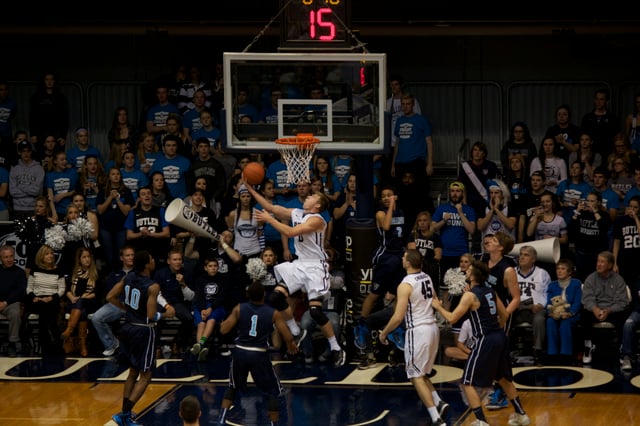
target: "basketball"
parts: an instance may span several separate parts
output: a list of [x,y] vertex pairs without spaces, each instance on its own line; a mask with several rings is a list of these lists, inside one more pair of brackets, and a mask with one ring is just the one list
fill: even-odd
[[260,184],[264,180],[265,174],[265,170],[263,165],[257,162],[249,162],[244,168],[242,173],[244,182],[250,185],[256,185]]

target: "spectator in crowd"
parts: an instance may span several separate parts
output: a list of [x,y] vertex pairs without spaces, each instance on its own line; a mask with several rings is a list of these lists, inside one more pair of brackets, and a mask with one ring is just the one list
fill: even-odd
[[60,310],[61,297],[65,294],[66,287],[64,273],[56,266],[54,249],[47,245],[42,245],[35,256],[34,266],[29,273],[26,290],[25,309],[27,316],[32,313],[38,314],[38,340],[43,356],[58,356],[62,354],[61,335],[58,324],[58,317]]
[[619,121],[617,116],[609,109],[610,91],[605,88],[598,88],[594,93],[593,102],[594,106],[593,110],[585,114],[582,118],[580,128],[591,136],[593,140],[593,150],[601,155],[605,159],[612,150],[613,137],[619,130]]
[[251,195],[243,183],[239,188],[239,200],[236,209],[232,210],[226,218],[227,228],[234,231],[234,249],[247,258],[258,256],[264,247],[263,222],[256,219],[253,213],[256,201]]
[[101,241],[104,249],[105,257],[108,266],[114,267],[118,257],[119,248],[125,245],[126,239],[126,230],[124,226],[128,215],[134,204],[133,197],[130,190],[126,187],[122,181],[122,176],[119,169],[112,168],[108,172],[108,178],[103,188],[100,188],[96,201],[99,220]]
[[[19,163],[11,167],[9,174],[9,179],[8,192],[11,196],[13,207],[13,214],[15,219],[25,219],[33,213],[37,197],[42,195],[45,178],[45,172],[42,166],[38,162],[33,159],[33,148],[30,142],[25,140],[19,144],[18,149],[20,156]],[[7,216],[4,220],[9,220]],[[7,194],[1,197],[5,198]]]
[[627,115],[625,122],[625,134],[628,138],[631,144],[630,148],[637,153],[640,153],[640,124],[639,120],[640,104],[640,93],[636,93],[634,96],[633,112]]
[[629,202],[631,198],[637,195],[640,195],[640,164],[634,170],[633,176],[634,184],[633,186],[629,188],[625,195],[623,203],[625,207],[629,205]]
[[490,234],[494,234],[499,231],[506,233],[515,240],[516,236],[516,228],[517,218],[511,210],[510,193],[503,181],[498,179],[487,181],[488,195],[488,204],[482,217],[478,217],[477,224],[477,228],[482,232],[482,238]]
[[[499,172],[498,168],[495,162],[487,159],[488,153],[487,145],[484,142],[478,141],[473,144],[471,151],[471,159],[461,163],[457,173],[457,180],[464,184],[466,191],[466,203],[475,210],[476,217],[483,217],[485,214],[489,198],[487,182],[498,178]],[[505,176],[508,169],[505,169]]]
[[126,149],[131,151],[135,146],[136,127],[130,122],[128,108],[124,106],[117,106],[114,111],[111,126],[108,133],[107,138],[110,147],[112,147],[116,144],[121,144],[125,145]]
[[79,172],[84,163],[84,159],[88,156],[94,156],[98,159],[99,163],[103,162],[100,151],[94,146],[90,144],[88,128],[80,127],[75,130],[76,145],[68,149],[67,154],[67,167],[75,168]]
[[443,288],[440,284],[441,273],[440,270],[440,261],[442,257],[442,248],[439,234],[435,233],[431,227],[432,221],[432,215],[427,211],[423,211],[418,214],[408,239],[407,249],[417,249],[423,257],[423,263],[422,270],[429,275],[434,284],[434,288],[439,291],[441,290],[446,291],[446,287]]
[[440,234],[442,249],[441,272],[459,266],[460,256],[469,251],[469,234],[473,234],[476,229],[476,218],[475,211],[469,206],[465,204],[464,197],[465,185],[458,181],[454,181],[449,186],[449,190],[448,203],[444,203],[438,206],[435,211],[433,217],[432,229]]
[[12,146],[13,134],[13,121],[17,115],[18,109],[17,103],[10,95],[9,85],[7,81],[3,79],[0,79],[0,147],[2,151],[0,154],[0,167],[3,167],[8,170],[13,165],[7,157],[6,153],[14,151],[14,147]]
[[126,230],[126,241],[137,250],[147,250],[154,258],[159,265],[163,263],[169,250],[170,234],[169,224],[166,221],[164,207],[154,206],[152,200],[152,191],[150,187],[143,187],[140,191],[140,196],[139,201],[133,208],[129,210],[124,226]]
[[[531,183],[532,178],[524,173],[525,165],[521,155],[517,154],[510,158],[509,163],[510,167],[503,177],[505,183],[510,192],[512,213],[517,218],[516,229],[516,242],[523,243],[527,220],[527,212],[528,204],[533,197]],[[533,172],[532,175],[541,175],[540,180],[543,180],[542,172]],[[544,184],[541,183],[540,188],[544,191]]]
[[629,315],[629,299],[627,293],[627,286],[622,276],[613,271],[615,259],[612,253],[607,250],[599,254],[597,258],[596,271],[589,275],[584,283],[582,291],[582,302],[583,308],[581,315],[582,332],[584,340],[583,364],[590,364],[596,348],[592,341],[592,327],[595,323],[607,321],[613,324],[618,342],[622,342],[622,328],[624,323]]
[[592,181],[594,168],[604,164],[602,155],[593,149],[593,140],[590,134],[582,132],[580,138],[579,149],[569,155],[569,161],[570,167],[576,162],[581,162],[584,176],[583,177],[584,181],[590,184]]
[[58,144],[57,148],[64,150],[67,137],[69,122],[69,104],[67,98],[62,92],[57,82],[56,75],[52,72],[45,72],[39,82],[37,90],[33,93],[29,101],[29,127],[31,135],[35,136],[37,143],[41,144],[44,140],[46,136],[51,134],[55,136]]
[[[116,305],[106,301],[103,305],[96,310],[91,320],[96,332],[104,347],[103,355],[108,357],[114,355],[120,344],[113,331],[112,324],[124,318],[125,312]],[[134,261],[135,249],[129,245],[125,245],[120,250],[120,259],[121,263],[120,267],[110,270],[105,281],[105,289],[106,294],[134,268]]]
[[596,270],[597,258],[600,253],[609,250],[609,234],[612,228],[612,221],[609,214],[603,206],[601,194],[593,190],[587,195],[585,200],[580,202],[576,208],[568,229],[569,238],[574,245],[576,260],[576,276],[579,280],[584,281],[588,275]]
[[632,197],[629,201],[629,205],[625,209],[624,215],[619,215],[613,225],[612,235],[613,237],[613,245],[612,252],[614,256],[614,271],[618,273],[622,276],[626,283],[633,283],[638,274],[637,263],[640,258],[640,195]]
[[544,135],[544,139],[550,137],[554,139],[558,150],[557,154],[565,161],[565,167],[569,167],[569,155],[577,150],[579,146],[580,128],[572,122],[572,112],[570,106],[566,104],[562,104],[557,107],[555,111],[555,115],[556,123],[548,128]]
[[140,166],[140,170],[148,176],[153,165],[158,156],[163,154],[159,152],[159,147],[155,140],[154,136],[150,133],[146,132],[142,132],[138,138],[137,153],[137,161]]
[[632,171],[628,162],[623,158],[617,158],[613,160],[611,173],[608,185],[618,196],[620,208],[620,213],[622,213],[625,207],[626,195],[630,189],[636,185],[635,178],[635,167]]
[[620,201],[617,193],[610,188],[608,184],[609,177],[609,173],[606,168],[601,166],[594,170],[593,181],[593,191],[599,193],[602,199],[602,206],[609,214],[612,223],[615,222],[620,206]]
[[530,167],[530,173],[540,170],[544,172],[546,179],[545,178],[546,189],[555,193],[558,183],[566,179],[567,179],[567,164],[563,158],[559,156],[556,156],[557,149],[555,140],[550,137],[545,137],[542,142],[539,151],[539,155],[532,160]]
[[187,188],[186,175],[191,165],[190,159],[178,154],[178,145],[180,141],[176,136],[169,135],[164,138],[163,142],[164,154],[158,155],[149,173],[153,173],[157,171],[162,172],[165,181],[173,198],[183,198],[187,196]]
[[504,144],[500,153],[501,164],[503,173],[508,170],[510,157],[515,154],[520,154],[525,164],[525,170],[526,174],[529,174],[531,161],[537,156],[537,149],[531,136],[529,128],[526,123],[520,121],[513,124],[511,127],[509,139]]
[[67,161],[65,151],[58,151],[54,156],[53,165],[53,169],[45,174],[45,187],[48,199],[54,203],[56,213],[61,217],[65,217],[67,207],[71,202],[71,197],[73,196],[79,180],[77,169],[67,167]]
[[78,347],[81,356],[88,356],[89,352],[87,344],[88,324],[88,314],[93,313],[97,308],[97,296],[101,289],[97,266],[91,250],[82,246],[76,251],[75,258],[75,263],[65,294],[68,301],[67,306],[70,316],[65,330],[61,335],[64,350],[67,354],[74,351],[75,347],[72,337],[76,327],[78,327]]
[[84,156],[83,164],[78,173],[78,184],[76,189],[80,191],[84,194],[87,205],[90,210],[96,211],[97,207],[97,196],[100,189],[105,185],[107,178],[105,171],[98,157],[91,155]]
[[191,348],[190,352],[197,357],[198,361],[206,361],[209,351],[209,340],[214,332],[216,324],[220,324],[227,315],[224,307],[225,303],[225,288],[228,284],[221,275],[218,274],[219,267],[217,258],[211,257],[203,261],[205,273],[200,275],[194,285],[193,312],[194,323],[196,328],[196,342]]
[[14,357],[22,352],[20,334],[22,321],[21,308],[21,304],[26,295],[27,281],[24,270],[15,264],[15,250],[12,246],[6,245],[2,245],[0,248],[0,317],[8,321],[8,346],[7,353],[10,357]]
[[592,190],[591,185],[584,180],[584,163],[576,160],[571,163],[569,174],[569,178],[559,183],[556,193],[561,203],[562,210],[561,214],[567,225],[570,223],[576,208],[580,202],[585,200],[587,196]]
[[[433,159],[434,153],[433,149],[432,128],[430,122],[424,115],[416,114],[413,110],[415,99],[413,95],[406,93],[402,95],[402,104],[403,116],[399,117],[393,130],[393,134],[398,138],[398,143],[394,146],[391,168],[391,176],[394,180],[396,189],[400,187],[406,172],[410,172],[415,177],[415,187],[425,194],[430,194],[430,185],[429,178],[433,173]],[[421,197],[423,204],[417,207],[417,211],[427,210],[435,211],[431,197]]]
[[551,279],[547,271],[535,265],[538,255],[537,251],[533,246],[527,245],[522,245],[519,250],[518,265],[516,268],[516,274],[518,283],[520,290],[520,303],[516,311],[513,313],[514,317],[513,321],[514,325],[525,323],[532,324],[533,340],[534,358],[537,363],[541,363],[545,348],[547,292]]
[[166,260],[166,265],[155,271],[153,280],[160,284],[161,293],[169,305],[174,308],[176,317],[181,321],[180,329],[175,338],[174,343],[174,347],[175,351],[180,351],[190,346],[194,325],[193,327],[192,303],[195,293],[193,289],[193,280],[191,275],[186,273],[183,267],[183,254],[181,250],[173,248],[167,255]]
[[179,116],[179,111],[176,105],[171,102],[168,95],[168,89],[166,84],[158,84],[156,87],[156,101],[155,105],[151,106],[146,113],[146,131],[154,137],[158,145],[161,140],[161,135],[166,132],[166,125],[167,119],[171,113],[178,114]]
[[131,192],[135,202],[137,202],[140,189],[148,185],[148,178],[139,168],[136,164],[136,157],[134,151],[125,151],[123,154],[123,161],[121,169],[122,178],[125,185]]
[[557,279],[550,283],[547,290],[547,309],[551,306],[553,297],[558,297],[569,306],[564,312],[554,317],[549,311],[546,322],[547,348],[548,363],[552,364],[572,365],[574,361],[573,337],[576,325],[579,324],[582,307],[582,282],[572,276],[575,271],[574,263],[569,259],[564,258],[559,260],[556,266],[556,273]]
[[204,138],[199,138],[195,140],[195,146],[197,155],[190,165],[187,175],[187,183],[189,188],[193,188],[195,184],[196,179],[203,177],[206,181],[206,191],[210,196],[207,200],[207,206],[216,212],[218,209],[214,203],[221,203],[226,187],[226,176],[224,168],[221,163],[212,156],[209,141]]

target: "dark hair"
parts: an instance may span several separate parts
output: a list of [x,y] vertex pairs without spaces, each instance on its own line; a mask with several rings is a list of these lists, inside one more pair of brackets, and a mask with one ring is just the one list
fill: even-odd
[[420,268],[422,267],[423,257],[420,252],[416,249],[407,249],[405,252],[406,259],[412,268]]
[[472,266],[470,274],[478,284],[485,283],[489,276],[489,268],[484,262],[474,259],[471,265]]
[[192,423],[197,420],[201,413],[201,406],[199,401],[197,397],[193,395],[188,395],[181,400],[179,408],[179,413],[182,418],[185,422]]
[[265,296],[265,290],[263,284],[259,281],[254,281],[247,287],[247,297],[250,302],[262,302]]
[[601,174],[607,179],[609,178],[609,172],[605,167],[599,166],[595,168],[592,175]]
[[488,150],[487,146],[484,142],[480,141],[476,141],[473,145],[472,147],[472,151],[474,147],[477,147],[486,155],[484,156],[488,156]]
[[140,250],[135,253],[134,260],[134,267],[135,271],[140,272],[145,271],[146,265],[150,262],[152,258],[148,251],[144,250]]

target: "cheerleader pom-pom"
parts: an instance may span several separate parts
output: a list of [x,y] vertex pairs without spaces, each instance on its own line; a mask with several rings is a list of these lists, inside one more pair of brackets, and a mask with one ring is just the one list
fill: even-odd
[[77,241],[81,240],[85,238],[90,238],[94,230],[93,226],[90,221],[84,218],[76,218],[69,223],[67,227],[67,241]]
[[246,267],[246,271],[249,276],[253,281],[257,281],[262,280],[266,276],[267,272],[267,268],[265,264],[261,259],[257,258],[250,258],[247,263]]
[[448,286],[448,293],[452,295],[461,295],[464,291],[465,287],[468,285],[466,281],[466,274],[458,268],[452,268],[446,271],[445,275],[443,278],[444,283]]
[[54,251],[58,251],[65,247],[66,239],[66,233],[63,228],[59,225],[53,225],[55,226],[46,229],[44,235],[45,233],[45,244],[52,248]]

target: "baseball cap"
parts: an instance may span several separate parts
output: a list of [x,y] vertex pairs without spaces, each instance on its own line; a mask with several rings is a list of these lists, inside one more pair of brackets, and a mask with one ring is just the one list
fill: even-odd
[[19,153],[20,152],[26,148],[31,149],[29,150],[33,151],[33,146],[29,141],[25,140],[19,142],[17,149]]
[[531,176],[540,176],[544,181],[546,177],[542,171],[535,171],[531,173]]

